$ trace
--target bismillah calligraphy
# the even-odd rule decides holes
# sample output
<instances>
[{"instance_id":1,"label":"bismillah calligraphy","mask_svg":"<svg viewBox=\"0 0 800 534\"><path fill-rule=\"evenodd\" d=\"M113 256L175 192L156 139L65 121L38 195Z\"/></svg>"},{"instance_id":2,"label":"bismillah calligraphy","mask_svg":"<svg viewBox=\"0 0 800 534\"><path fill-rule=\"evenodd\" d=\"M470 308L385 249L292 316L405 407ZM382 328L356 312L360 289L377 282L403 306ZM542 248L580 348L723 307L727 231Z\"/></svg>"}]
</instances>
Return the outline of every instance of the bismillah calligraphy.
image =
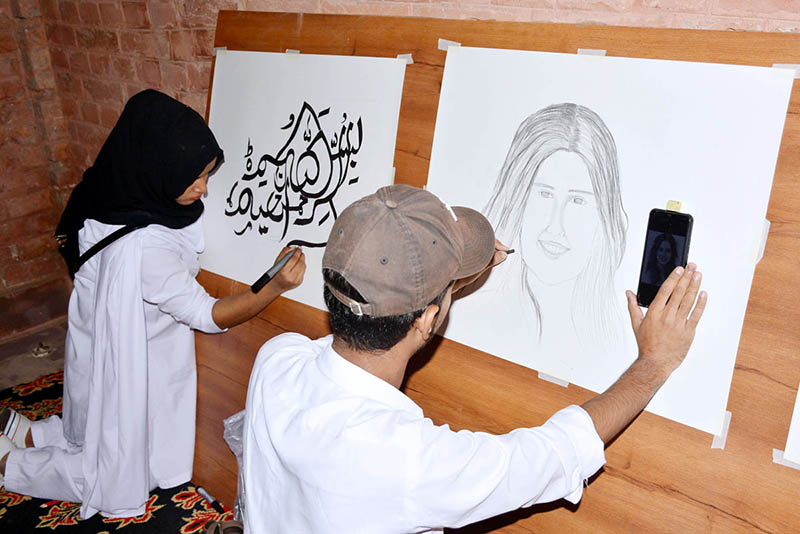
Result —
<instances>
[{"instance_id":1,"label":"bismillah calligraphy","mask_svg":"<svg viewBox=\"0 0 800 534\"><path fill-rule=\"evenodd\" d=\"M244 173L232 186L226 199L225 215L240 221L241 225L234 233L240 236L256 229L261 235L279 232L279 240L285 239L290 226L322 225L332 217L336 218L338 213L335 203L337 194L343 186L357 183L359 178L351 175L357 164L355 157L361 148L363 140L362 119L350 120L345 112L330 136L324 130L319 120L330 115L330 107L317 112L305 101L297 115L290 114L288 123L280 128L290 132L288 139L275 155L268 152L258 157L254 156L254 148L249 138L244 157ZM291 240L286 246L299 245L322 248L326 242L310 242L302 240Z\"/></svg>"}]
</instances>

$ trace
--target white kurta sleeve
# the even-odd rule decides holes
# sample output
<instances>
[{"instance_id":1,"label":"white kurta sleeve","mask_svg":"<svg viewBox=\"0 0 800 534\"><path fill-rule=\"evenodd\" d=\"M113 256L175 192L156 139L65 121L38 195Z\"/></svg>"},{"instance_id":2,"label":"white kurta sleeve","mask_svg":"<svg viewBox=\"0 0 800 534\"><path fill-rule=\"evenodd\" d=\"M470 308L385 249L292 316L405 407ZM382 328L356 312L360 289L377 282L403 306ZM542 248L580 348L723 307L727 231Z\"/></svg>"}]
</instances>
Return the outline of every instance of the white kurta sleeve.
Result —
<instances>
[{"instance_id":1,"label":"white kurta sleeve","mask_svg":"<svg viewBox=\"0 0 800 534\"><path fill-rule=\"evenodd\" d=\"M518 429L504 435L464 431L452 432L447 425L435 427L428 419L422 435L422 459L414 493L415 516L426 526L458 527L518 508L565 498L575 504L581 499L584 482L605 463L604 446L589 415L579 406L570 406L556 413L541 427Z\"/></svg>"},{"instance_id":2,"label":"white kurta sleeve","mask_svg":"<svg viewBox=\"0 0 800 534\"><path fill-rule=\"evenodd\" d=\"M142 293L145 301L155 305L164 313L171 315L175 320L184 323L194 329L209 333L224 332L214 323L211 310L218 299L211 297L192 275L178 253L166 247L154 246L144 246L142 254Z\"/></svg>"}]
</instances>

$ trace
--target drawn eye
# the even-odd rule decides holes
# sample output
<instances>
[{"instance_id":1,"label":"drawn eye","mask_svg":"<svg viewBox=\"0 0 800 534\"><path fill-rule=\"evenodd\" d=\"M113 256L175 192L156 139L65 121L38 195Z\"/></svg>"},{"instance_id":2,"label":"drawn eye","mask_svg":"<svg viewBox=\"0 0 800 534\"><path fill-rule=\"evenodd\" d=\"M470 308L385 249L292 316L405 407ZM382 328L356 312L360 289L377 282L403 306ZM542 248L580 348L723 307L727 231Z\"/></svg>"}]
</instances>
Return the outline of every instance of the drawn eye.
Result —
<instances>
[{"instance_id":1,"label":"drawn eye","mask_svg":"<svg viewBox=\"0 0 800 534\"><path fill-rule=\"evenodd\" d=\"M388 264L388 258L384 256L380 258L380 262L383 266L384 265Z\"/></svg>"},{"instance_id":2,"label":"drawn eye","mask_svg":"<svg viewBox=\"0 0 800 534\"><path fill-rule=\"evenodd\" d=\"M579 196L575 196L570 198L570 202L571 202L577 205L585 205L588 201L584 198Z\"/></svg>"},{"instance_id":3,"label":"drawn eye","mask_svg":"<svg viewBox=\"0 0 800 534\"><path fill-rule=\"evenodd\" d=\"M545 189L542 189L538 191L538 193L540 197L548 199L553 198L554 194L550 191Z\"/></svg>"},{"instance_id":4,"label":"drawn eye","mask_svg":"<svg viewBox=\"0 0 800 534\"><path fill-rule=\"evenodd\" d=\"M341 237L342 237L344 233L343 229L340 228L338 231L338 236Z\"/></svg>"},{"instance_id":5,"label":"drawn eye","mask_svg":"<svg viewBox=\"0 0 800 534\"><path fill-rule=\"evenodd\" d=\"M435 238L432 242L432 243L435 247L438 243L438 242Z\"/></svg>"}]
</instances>

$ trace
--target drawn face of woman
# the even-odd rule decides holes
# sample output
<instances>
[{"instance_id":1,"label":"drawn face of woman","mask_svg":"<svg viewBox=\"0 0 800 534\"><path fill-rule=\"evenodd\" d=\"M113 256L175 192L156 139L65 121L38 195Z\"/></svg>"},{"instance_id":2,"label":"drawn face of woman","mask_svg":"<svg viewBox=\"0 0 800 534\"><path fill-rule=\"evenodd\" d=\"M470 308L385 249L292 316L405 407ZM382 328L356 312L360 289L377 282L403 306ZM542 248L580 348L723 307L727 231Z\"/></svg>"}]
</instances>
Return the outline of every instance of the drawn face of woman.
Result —
<instances>
[{"instance_id":1,"label":"drawn face of woman","mask_svg":"<svg viewBox=\"0 0 800 534\"><path fill-rule=\"evenodd\" d=\"M659 246L656 252L656 260L659 265L663 267L669 263L672 255L671 245L667 240L663 240Z\"/></svg>"},{"instance_id":2,"label":"drawn face of woman","mask_svg":"<svg viewBox=\"0 0 800 534\"><path fill-rule=\"evenodd\" d=\"M582 159L575 153L558 151L546 159L539 167L525 210L521 232L522 259L540 281L548 285L555 285L576 278L585 268L591 253L595 234L599 230L600 220L589 172Z\"/></svg>"}]
</instances>

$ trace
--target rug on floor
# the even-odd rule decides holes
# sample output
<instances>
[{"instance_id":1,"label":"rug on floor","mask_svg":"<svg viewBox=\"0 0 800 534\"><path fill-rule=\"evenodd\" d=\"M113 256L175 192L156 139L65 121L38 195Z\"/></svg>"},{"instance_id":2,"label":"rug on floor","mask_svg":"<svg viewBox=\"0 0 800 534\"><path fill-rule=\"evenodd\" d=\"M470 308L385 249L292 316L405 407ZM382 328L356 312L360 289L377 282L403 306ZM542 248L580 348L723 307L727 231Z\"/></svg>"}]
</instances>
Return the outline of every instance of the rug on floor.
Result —
<instances>
[{"instance_id":1,"label":"rug on floor","mask_svg":"<svg viewBox=\"0 0 800 534\"><path fill-rule=\"evenodd\" d=\"M79 504L61 501L49 501L16 494L0 489L0 531L13 534L41 533L49 530L65 534L108 534L119 531L124 534L153 533L202 533L208 520L232 520L232 512L226 508L224 514L217 513L196 490L196 485L190 482L179 487L166 490L159 489L151 493L145 514L136 518L106 519L98 514L87 520L79 520ZM0 407L8 406L33 420L62 414L63 370L37 378L33 381L0 391Z\"/></svg>"}]
</instances>

